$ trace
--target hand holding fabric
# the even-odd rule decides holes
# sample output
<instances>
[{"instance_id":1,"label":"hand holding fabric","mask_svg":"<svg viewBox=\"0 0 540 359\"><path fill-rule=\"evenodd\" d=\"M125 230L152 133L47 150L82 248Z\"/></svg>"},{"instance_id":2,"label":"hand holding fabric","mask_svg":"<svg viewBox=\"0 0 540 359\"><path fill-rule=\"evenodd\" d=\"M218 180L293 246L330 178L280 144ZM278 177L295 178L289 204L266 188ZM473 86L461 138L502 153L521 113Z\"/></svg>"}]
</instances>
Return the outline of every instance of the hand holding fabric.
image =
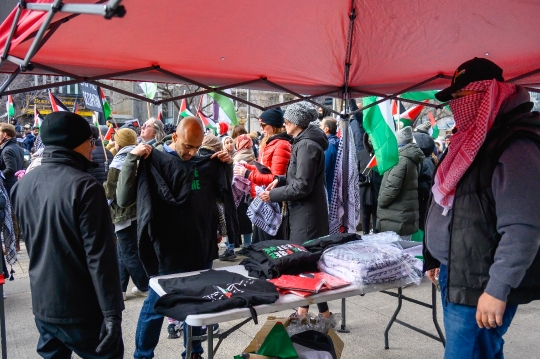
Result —
<instances>
[{"instance_id":1,"label":"hand holding fabric","mask_svg":"<svg viewBox=\"0 0 540 359\"><path fill-rule=\"evenodd\" d=\"M243 166L239 165L235 165L237 166L234 166L234 170L233 171L234 175L240 177L244 177L245 173L248 170Z\"/></svg>"},{"instance_id":2,"label":"hand holding fabric","mask_svg":"<svg viewBox=\"0 0 540 359\"><path fill-rule=\"evenodd\" d=\"M275 188L276 188L276 187L278 183L278 179L276 179L270 183L266 188L266 191L269 191Z\"/></svg>"},{"instance_id":3,"label":"hand holding fabric","mask_svg":"<svg viewBox=\"0 0 540 359\"><path fill-rule=\"evenodd\" d=\"M121 316L109 316L104 318L104 319L100 335L101 342L96 349L96 354L116 343L118 339L121 334Z\"/></svg>"},{"instance_id":4,"label":"hand holding fabric","mask_svg":"<svg viewBox=\"0 0 540 359\"><path fill-rule=\"evenodd\" d=\"M137 145L130 153L140 157L147 158L150 154L152 151L153 147L149 145L140 143L142 144Z\"/></svg>"},{"instance_id":5,"label":"hand holding fabric","mask_svg":"<svg viewBox=\"0 0 540 359\"><path fill-rule=\"evenodd\" d=\"M259 197L265 202L270 202L270 198L269 191L265 191L261 193L260 193Z\"/></svg>"},{"instance_id":6,"label":"hand holding fabric","mask_svg":"<svg viewBox=\"0 0 540 359\"><path fill-rule=\"evenodd\" d=\"M229 154L226 150L222 150L213 154L210 158L212 159L217 157L219 160L225 163L231 164L232 163L232 159Z\"/></svg>"}]
</instances>

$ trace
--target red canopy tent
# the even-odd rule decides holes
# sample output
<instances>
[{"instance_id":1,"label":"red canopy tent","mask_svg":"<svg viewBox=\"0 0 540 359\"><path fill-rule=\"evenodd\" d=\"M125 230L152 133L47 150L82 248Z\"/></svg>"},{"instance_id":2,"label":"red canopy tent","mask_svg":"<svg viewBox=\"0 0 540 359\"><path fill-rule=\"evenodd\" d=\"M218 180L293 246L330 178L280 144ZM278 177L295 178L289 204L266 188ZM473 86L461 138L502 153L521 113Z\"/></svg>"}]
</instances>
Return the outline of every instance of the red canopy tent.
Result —
<instances>
[{"instance_id":1,"label":"red canopy tent","mask_svg":"<svg viewBox=\"0 0 540 359\"><path fill-rule=\"evenodd\" d=\"M10 73L22 69L24 73L53 74L73 77L72 83L105 78L176 83L194 83L205 86L236 87L279 90L299 95L323 95L357 97L371 94L396 95L406 90L436 89L445 87L456 66L474 56L490 58L504 69L505 78L532 88L540 83L540 51L536 37L540 30L540 2L499 1L429 0L407 1L335 0L216 1L202 0L193 2L124 0L125 16L108 20L97 16L70 14L69 5L80 4L90 0L67 0L52 17L34 57L28 55L40 26L47 22L49 12L26 9L21 9L13 37L5 49L17 12L16 8L0 27L0 48L3 54L0 71ZM7 86L1 86L0 95L21 92L26 89L6 90ZM44 3L61 2L56 0L35 0L28 8ZM522 78L518 77L531 72L535 74ZM106 1L92 1L98 4Z\"/></svg>"}]
</instances>

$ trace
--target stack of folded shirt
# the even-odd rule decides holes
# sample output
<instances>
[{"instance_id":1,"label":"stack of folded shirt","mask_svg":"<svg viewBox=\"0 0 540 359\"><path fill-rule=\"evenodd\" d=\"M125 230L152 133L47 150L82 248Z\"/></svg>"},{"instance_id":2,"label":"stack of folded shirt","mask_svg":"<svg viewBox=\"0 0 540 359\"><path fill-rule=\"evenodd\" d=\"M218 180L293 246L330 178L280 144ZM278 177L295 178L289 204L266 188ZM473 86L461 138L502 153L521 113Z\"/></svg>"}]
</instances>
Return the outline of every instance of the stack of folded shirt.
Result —
<instances>
[{"instance_id":1,"label":"stack of folded shirt","mask_svg":"<svg viewBox=\"0 0 540 359\"><path fill-rule=\"evenodd\" d=\"M415 267L417 259L408 254L403 252L402 248L396 244L378 243L359 241L354 241L340 246L334 247L324 252L319 263L320 270L344 280L364 286L375 286L390 283L401 286L413 283L419 284L423 274Z\"/></svg>"},{"instance_id":2,"label":"stack of folded shirt","mask_svg":"<svg viewBox=\"0 0 540 359\"><path fill-rule=\"evenodd\" d=\"M353 241L364 239L361 236L355 233L339 233L321 237L304 242L303 245L308 251L313 252L323 252L325 249Z\"/></svg>"}]
</instances>

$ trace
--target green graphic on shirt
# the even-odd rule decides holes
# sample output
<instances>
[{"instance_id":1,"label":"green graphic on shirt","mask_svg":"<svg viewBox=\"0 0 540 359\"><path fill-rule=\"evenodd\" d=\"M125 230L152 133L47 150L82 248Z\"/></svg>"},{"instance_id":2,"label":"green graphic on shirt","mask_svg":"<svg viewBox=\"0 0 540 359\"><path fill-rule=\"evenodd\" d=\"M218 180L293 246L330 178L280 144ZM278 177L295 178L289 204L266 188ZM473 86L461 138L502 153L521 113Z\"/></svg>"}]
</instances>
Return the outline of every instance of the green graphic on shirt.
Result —
<instances>
[{"instance_id":1,"label":"green graphic on shirt","mask_svg":"<svg viewBox=\"0 0 540 359\"><path fill-rule=\"evenodd\" d=\"M192 192L194 190L200 190L200 183L198 177L199 177L197 168L196 170L195 168L194 173L194 177L191 188Z\"/></svg>"},{"instance_id":2,"label":"green graphic on shirt","mask_svg":"<svg viewBox=\"0 0 540 359\"><path fill-rule=\"evenodd\" d=\"M285 257L293 254L297 252L307 252L307 250L302 246L295 244L285 244L287 245L274 246L266 248L263 248L264 253L270 258L275 259Z\"/></svg>"}]
</instances>

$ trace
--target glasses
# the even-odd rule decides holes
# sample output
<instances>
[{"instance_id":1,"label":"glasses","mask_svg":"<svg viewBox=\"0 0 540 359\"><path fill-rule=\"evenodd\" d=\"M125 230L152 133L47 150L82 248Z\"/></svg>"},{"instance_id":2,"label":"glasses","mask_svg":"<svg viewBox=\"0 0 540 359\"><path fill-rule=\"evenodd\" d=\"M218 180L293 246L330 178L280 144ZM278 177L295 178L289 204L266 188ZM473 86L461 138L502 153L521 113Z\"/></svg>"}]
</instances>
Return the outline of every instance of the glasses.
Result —
<instances>
[{"instance_id":1,"label":"glasses","mask_svg":"<svg viewBox=\"0 0 540 359\"><path fill-rule=\"evenodd\" d=\"M263 129L268 125L266 124L261 122L260 125L261 129Z\"/></svg>"},{"instance_id":2,"label":"glasses","mask_svg":"<svg viewBox=\"0 0 540 359\"><path fill-rule=\"evenodd\" d=\"M91 147L95 147L96 143L96 139L92 137L90 138L89 139Z\"/></svg>"}]
</instances>

